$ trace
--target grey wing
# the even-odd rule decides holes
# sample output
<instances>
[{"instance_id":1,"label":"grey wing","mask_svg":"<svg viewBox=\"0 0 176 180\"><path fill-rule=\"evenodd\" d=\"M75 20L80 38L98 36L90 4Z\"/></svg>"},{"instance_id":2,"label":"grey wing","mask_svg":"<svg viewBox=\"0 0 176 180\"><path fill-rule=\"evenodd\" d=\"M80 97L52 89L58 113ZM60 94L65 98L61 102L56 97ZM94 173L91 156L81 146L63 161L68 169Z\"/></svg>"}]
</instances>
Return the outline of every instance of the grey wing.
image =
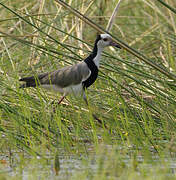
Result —
<instances>
[{"instance_id":1,"label":"grey wing","mask_svg":"<svg viewBox=\"0 0 176 180\"><path fill-rule=\"evenodd\" d=\"M85 62L81 62L81 63L76 64L72 66L66 67L50 73L46 76L44 77L40 80L41 84L51 84L56 85L62 88L66 87L70 85L75 85L79 84L85 80L90 76L91 72L88 67L86 63Z\"/></svg>"}]
</instances>

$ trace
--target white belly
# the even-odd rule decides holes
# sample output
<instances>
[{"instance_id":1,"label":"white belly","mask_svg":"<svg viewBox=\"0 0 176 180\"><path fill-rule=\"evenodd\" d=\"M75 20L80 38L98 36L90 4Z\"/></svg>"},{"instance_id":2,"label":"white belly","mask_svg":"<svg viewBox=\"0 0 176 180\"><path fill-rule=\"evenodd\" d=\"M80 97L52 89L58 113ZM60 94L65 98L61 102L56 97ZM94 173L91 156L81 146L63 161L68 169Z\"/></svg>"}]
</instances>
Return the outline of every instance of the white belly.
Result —
<instances>
[{"instance_id":1,"label":"white belly","mask_svg":"<svg viewBox=\"0 0 176 180\"><path fill-rule=\"evenodd\" d=\"M83 90L82 85L82 83L77 85L73 85L63 88L58 87L60 86L52 85L41 85L41 87L51 91L58 92L65 94L67 94L74 93L72 94L77 95L81 94L82 90Z\"/></svg>"}]
</instances>

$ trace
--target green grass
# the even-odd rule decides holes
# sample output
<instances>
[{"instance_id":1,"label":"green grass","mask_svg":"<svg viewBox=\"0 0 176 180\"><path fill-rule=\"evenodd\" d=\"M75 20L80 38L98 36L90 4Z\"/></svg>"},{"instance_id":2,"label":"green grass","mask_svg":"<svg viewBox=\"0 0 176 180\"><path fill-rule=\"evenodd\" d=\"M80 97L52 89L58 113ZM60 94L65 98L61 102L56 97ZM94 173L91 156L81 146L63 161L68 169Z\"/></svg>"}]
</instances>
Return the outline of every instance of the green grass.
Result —
<instances>
[{"instance_id":1,"label":"green grass","mask_svg":"<svg viewBox=\"0 0 176 180\"><path fill-rule=\"evenodd\" d=\"M111 31L113 37L125 44L125 49L119 50L107 48L102 57L99 77L95 84L87 90L87 96L90 104L88 109L81 97L70 96L57 108L54 114L52 101L59 99L61 95L52 93L39 88L33 89L20 89L19 78L43 72L56 70L57 68L76 63L86 57L92 48L97 33L96 29L81 21L73 14L52 1L41 1L42 3L34 1L0 1L0 74L0 149L1 153L0 162L0 178L14 178L18 179L24 177L23 171L32 179L43 178L55 178L59 177L67 179L87 179L117 179L156 179L175 178L176 124L176 89L175 82L176 66L175 61L176 53L175 32L176 34L175 10L176 2L169 0L164 3L160 1L122 1ZM69 1L71 6L105 29L109 19L117 2L104 1ZM129 51L146 57L148 61L154 63L156 68L133 55ZM59 156L60 166L59 175L55 177L54 166ZM91 116L93 112L102 121L102 125ZM130 51L126 45L133 47ZM163 72L158 71L163 68ZM73 172L69 169L70 165Z\"/></svg>"}]
</instances>

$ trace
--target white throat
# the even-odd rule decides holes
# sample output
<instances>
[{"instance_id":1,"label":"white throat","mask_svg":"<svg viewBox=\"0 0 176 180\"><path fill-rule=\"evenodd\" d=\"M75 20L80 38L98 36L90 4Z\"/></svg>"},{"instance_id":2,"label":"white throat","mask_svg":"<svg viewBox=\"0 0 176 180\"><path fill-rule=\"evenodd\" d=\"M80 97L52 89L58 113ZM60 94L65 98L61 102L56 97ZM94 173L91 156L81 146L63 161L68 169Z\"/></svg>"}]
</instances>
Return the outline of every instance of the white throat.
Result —
<instances>
[{"instance_id":1,"label":"white throat","mask_svg":"<svg viewBox=\"0 0 176 180\"><path fill-rule=\"evenodd\" d=\"M97 54L93 60L95 64L97 67L98 69L99 67L100 60L101 58L101 54L103 50L103 48L102 47L98 47L98 49Z\"/></svg>"}]
</instances>

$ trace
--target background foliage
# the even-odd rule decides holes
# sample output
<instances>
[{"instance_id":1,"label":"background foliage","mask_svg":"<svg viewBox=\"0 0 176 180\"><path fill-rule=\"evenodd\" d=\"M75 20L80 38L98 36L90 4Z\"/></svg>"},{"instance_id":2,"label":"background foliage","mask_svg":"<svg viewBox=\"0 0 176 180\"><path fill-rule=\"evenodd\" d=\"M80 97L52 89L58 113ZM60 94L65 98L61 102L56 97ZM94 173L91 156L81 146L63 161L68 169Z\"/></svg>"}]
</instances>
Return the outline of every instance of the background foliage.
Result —
<instances>
[{"instance_id":1,"label":"background foliage","mask_svg":"<svg viewBox=\"0 0 176 180\"><path fill-rule=\"evenodd\" d=\"M0 150L4 155L22 152L26 152L33 156L40 155L43 159L47 151L51 153L58 151L62 154L72 154L88 153L91 146L93 152L98 153L101 145L116 147L112 150L110 161L116 156L116 148L122 146L122 153L126 156L131 148L132 166L135 167L136 157L140 154L150 159L153 153L161 158L169 153L172 157L175 152L176 104L176 88L175 84L176 64L176 50L175 37L176 29L175 12L176 2L171 0L167 0L164 4L160 1L138 0L125 0L121 2L111 33L116 37L147 57L152 62L171 74L173 78L169 78L164 74L142 61L125 50L117 50L113 48L106 49L102 58L99 78L93 86L89 88L87 94L90 104L88 109L81 98L70 96L53 112L52 101L59 99L60 95L39 88L33 89L20 89L19 78L55 70L64 66L76 63L84 59L90 52L97 34L97 31L85 23L58 4L53 1L46 0L32 1L15 1L9 0L0 2L0 87ZM68 0L67 3L105 29L117 1L99 0L91 1L87 0L81 1ZM93 112L103 121L102 125L92 117ZM103 177L106 177L108 166L104 168ZM117 168L126 168L122 162ZM113 172L109 172L110 176L116 176Z\"/></svg>"}]
</instances>

